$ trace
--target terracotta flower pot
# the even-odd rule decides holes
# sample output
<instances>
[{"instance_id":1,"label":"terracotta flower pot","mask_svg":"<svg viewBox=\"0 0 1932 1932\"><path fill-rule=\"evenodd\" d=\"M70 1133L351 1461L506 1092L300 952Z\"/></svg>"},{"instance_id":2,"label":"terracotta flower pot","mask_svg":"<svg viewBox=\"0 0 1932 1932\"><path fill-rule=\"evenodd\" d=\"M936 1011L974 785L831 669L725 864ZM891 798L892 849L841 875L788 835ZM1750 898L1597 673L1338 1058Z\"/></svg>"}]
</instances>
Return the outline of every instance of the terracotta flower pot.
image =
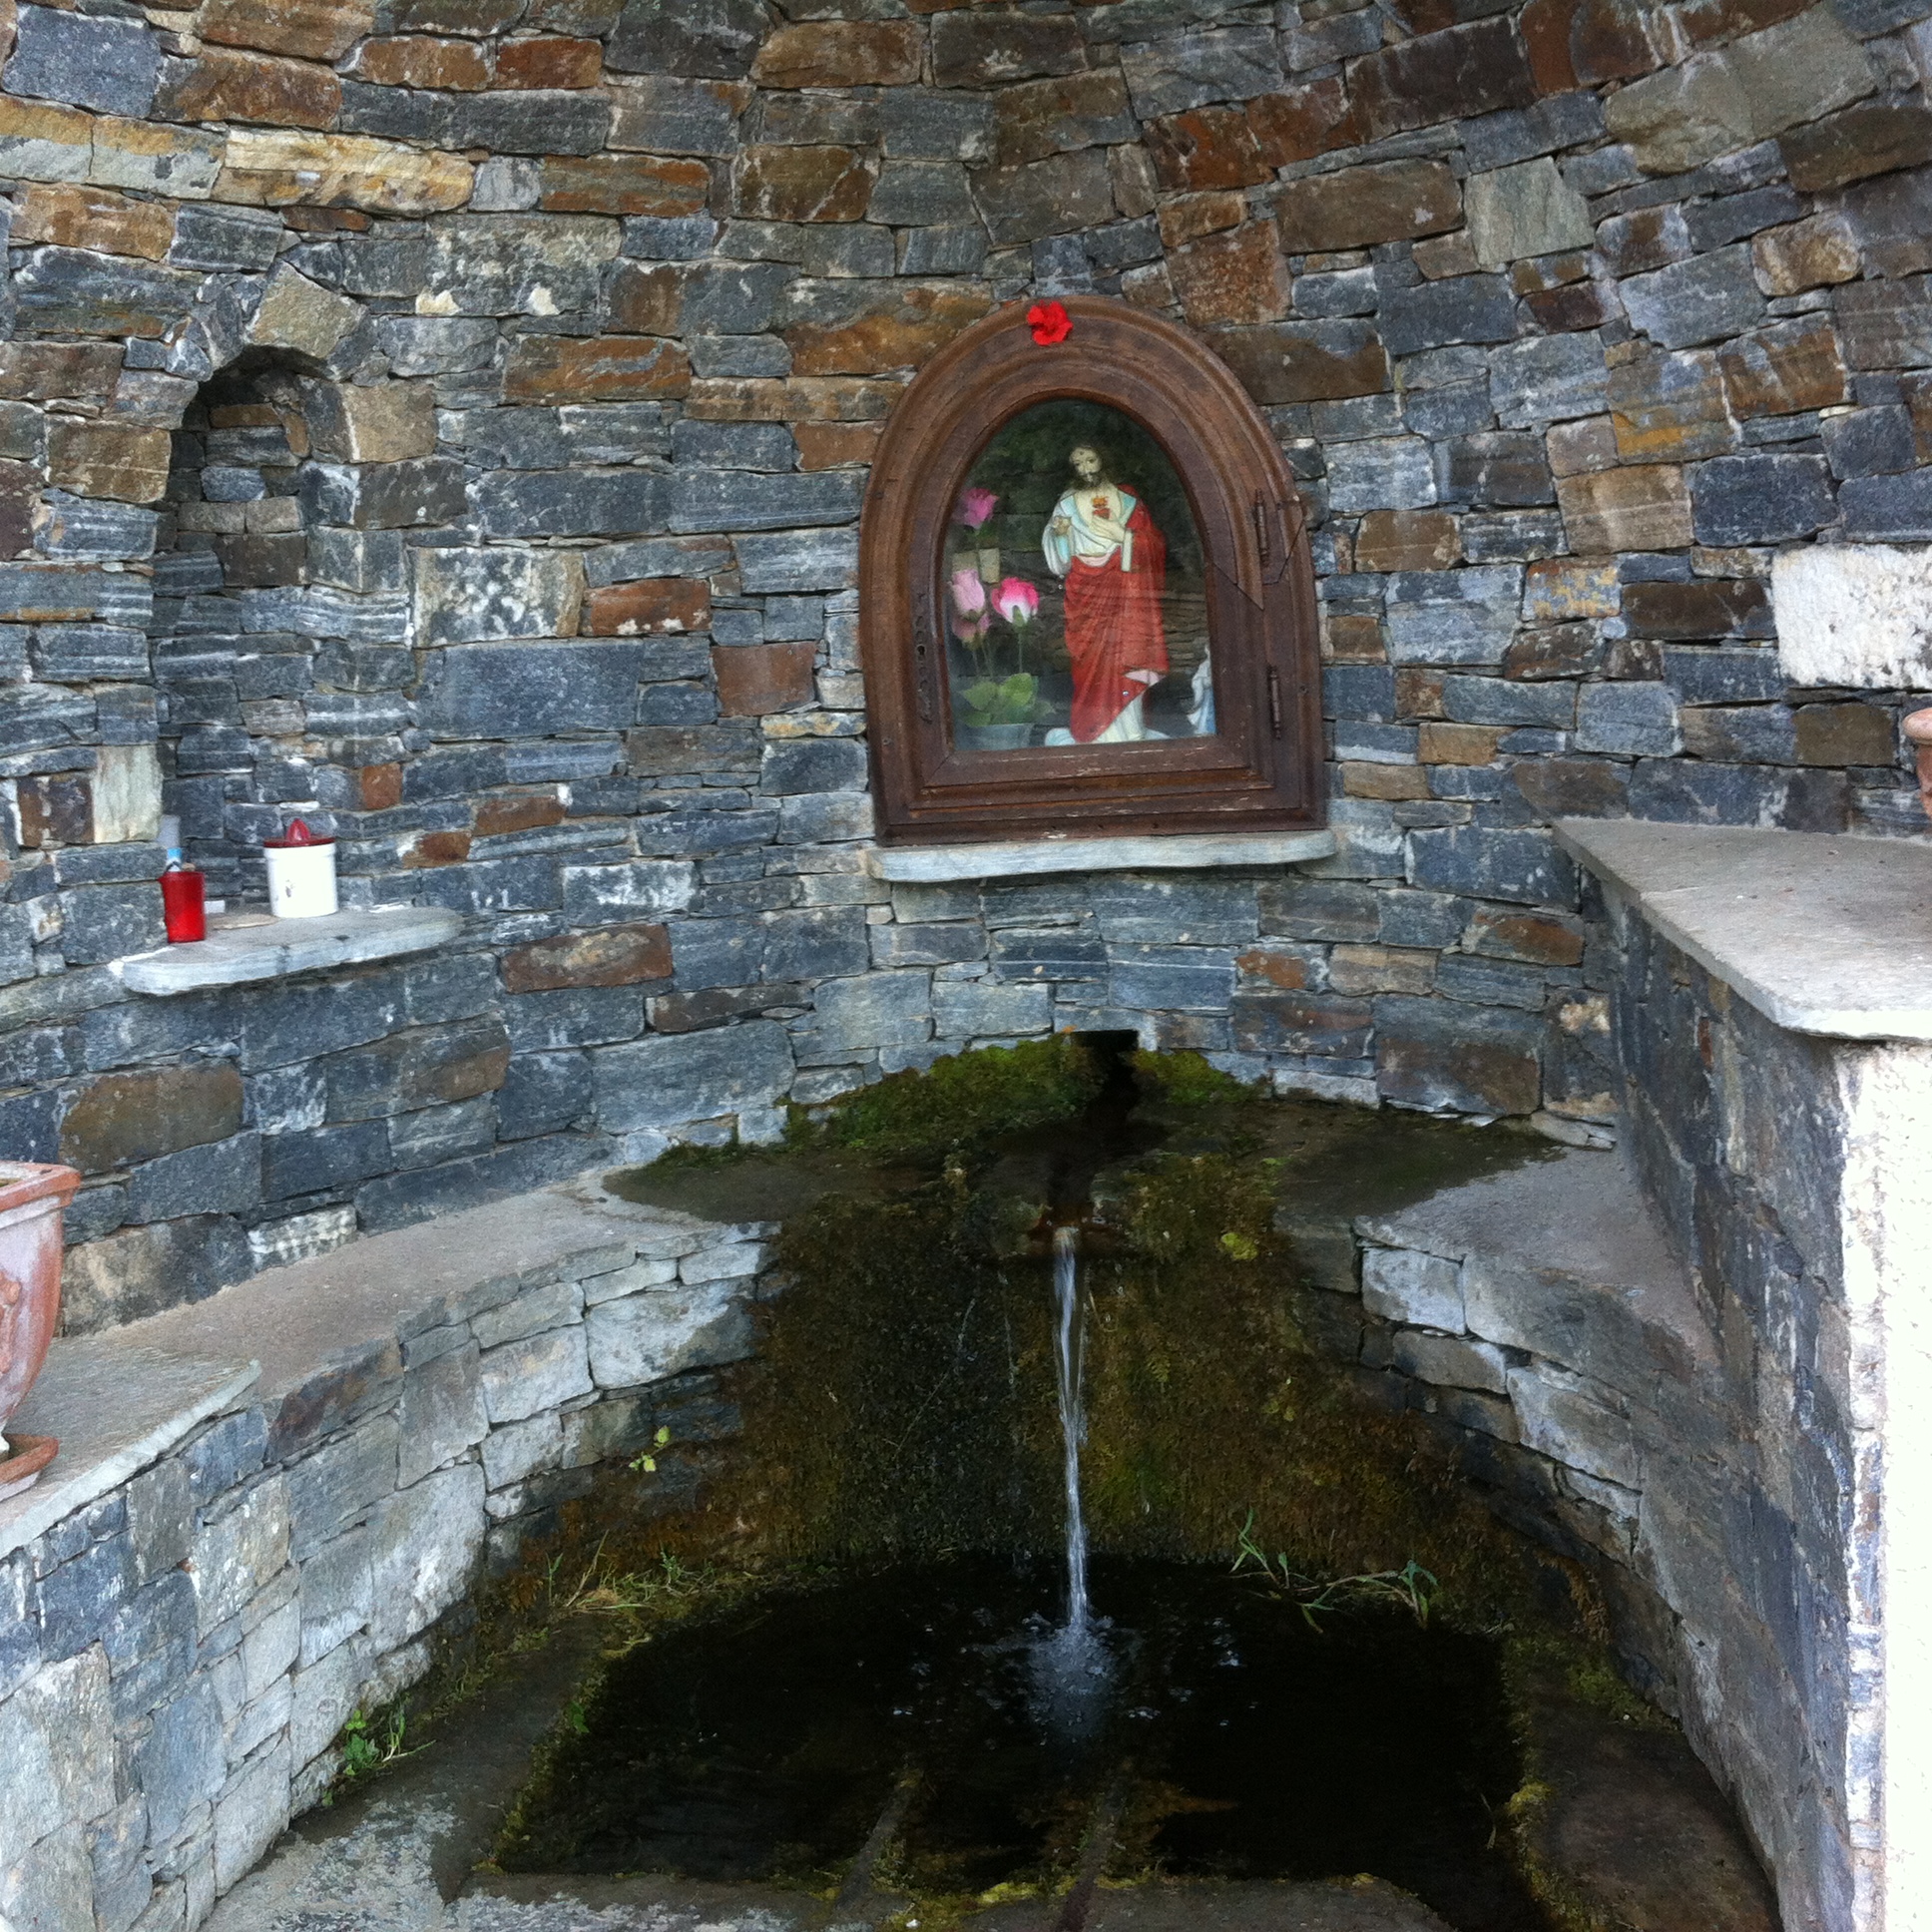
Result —
<instances>
[{"instance_id":1,"label":"terracotta flower pot","mask_svg":"<svg viewBox=\"0 0 1932 1932\"><path fill-rule=\"evenodd\" d=\"M1905 734L1915 747L1918 779L1921 801L1928 815L1932 818L1932 707L1908 715L1904 720Z\"/></svg>"},{"instance_id":2,"label":"terracotta flower pot","mask_svg":"<svg viewBox=\"0 0 1932 1932\"><path fill-rule=\"evenodd\" d=\"M81 1182L77 1170L59 1166L0 1162L0 1433L23 1399L42 1366L57 1323L60 1301L63 1208ZM26 1487L52 1459L58 1442L50 1437L0 1437L0 1498Z\"/></svg>"}]
</instances>

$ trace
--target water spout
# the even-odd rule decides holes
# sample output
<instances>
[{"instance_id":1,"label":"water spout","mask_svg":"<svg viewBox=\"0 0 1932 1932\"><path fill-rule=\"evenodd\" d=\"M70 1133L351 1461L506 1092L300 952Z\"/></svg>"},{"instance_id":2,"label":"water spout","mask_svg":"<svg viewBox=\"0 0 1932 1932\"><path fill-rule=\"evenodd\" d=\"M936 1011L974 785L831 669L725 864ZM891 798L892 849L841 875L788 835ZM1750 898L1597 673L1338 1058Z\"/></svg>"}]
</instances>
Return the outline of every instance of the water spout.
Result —
<instances>
[{"instance_id":1,"label":"water spout","mask_svg":"<svg viewBox=\"0 0 1932 1932\"><path fill-rule=\"evenodd\" d=\"M1053 1237L1054 1281L1057 1311L1057 1358L1060 1419L1063 1433L1068 1585L1067 1632L1085 1633L1091 1617L1087 1586L1087 1541L1081 1497L1080 1460L1085 1428L1083 1392L1084 1330L1079 1263L1079 1228L1067 1223L1055 1228Z\"/></svg>"}]
</instances>

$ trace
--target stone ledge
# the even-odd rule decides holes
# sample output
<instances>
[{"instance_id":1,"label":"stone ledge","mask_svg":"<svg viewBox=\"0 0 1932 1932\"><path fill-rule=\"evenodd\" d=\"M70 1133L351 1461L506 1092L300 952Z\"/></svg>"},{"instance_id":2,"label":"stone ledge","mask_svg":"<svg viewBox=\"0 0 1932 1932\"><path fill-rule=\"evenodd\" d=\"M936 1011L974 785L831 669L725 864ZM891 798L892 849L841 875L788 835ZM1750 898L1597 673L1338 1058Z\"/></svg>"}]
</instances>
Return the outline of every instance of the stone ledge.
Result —
<instances>
[{"instance_id":1,"label":"stone ledge","mask_svg":"<svg viewBox=\"0 0 1932 1932\"><path fill-rule=\"evenodd\" d=\"M1764 829L1568 818L1555 826L1561 845L1662 934L1773 1022L1793 1032L1854 1040L1932 1041L1932 842Z\"/></svg>"},{"instance_id":2,"label":"stone ledge","mask_svg":"<svg viewBox=\"0 0 1932 1932\"><path fill-rule=\"evenodd\" d=\"M152 1347L129 1346L119 1334L54 1341L41 1374L9 1425L15 1434L51 1434L61 1439L57 1458L32 1487L0 1503L0 1558L37 1538L53 1524L106 1495L159 1458L205 1420L236 1405L255 1385L257 1363L213 1355L179 1355Z\"/></svg>"},{"instance_id":3,"label":"stone ledge","mask_svg":"<svg viewBox=\"0 0 1932 1932\"><path fill-rule=\"evenodd\" d=\"M1340 848L1335 833L1319 829L1287 832L1127 837L1074 837L916 847L875 847L865 853L867 871L886 881L927 883L1059 873L1292 864L1330 857Z\"/></svg>"},{"instance_id":4,"label":"stone ledge","mask_svg":"<svg viewBox=\"0 0 1932 1932\"><path fill-rule=\"evenodd\" d=\"M313 919L289 920L217 931L204 941L173 945L115 962L114 969L132 992L161 997L273 979L431 950L456 937L465 923L461 914L443 908L407 906L347 911Z\"/></svg>"}]
</instances>

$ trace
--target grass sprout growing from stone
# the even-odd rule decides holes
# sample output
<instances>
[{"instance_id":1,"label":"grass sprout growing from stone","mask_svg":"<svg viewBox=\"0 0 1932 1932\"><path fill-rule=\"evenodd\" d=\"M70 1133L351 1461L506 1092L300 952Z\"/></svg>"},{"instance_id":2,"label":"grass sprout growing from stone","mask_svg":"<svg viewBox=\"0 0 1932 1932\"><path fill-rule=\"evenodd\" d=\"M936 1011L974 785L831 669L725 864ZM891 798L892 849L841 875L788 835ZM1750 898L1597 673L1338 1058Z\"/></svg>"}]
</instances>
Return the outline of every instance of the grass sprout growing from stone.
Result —
<instances>
[{"instance_id":1,"label":"grass sprout growing from stone","mask_svg":"<svg viewBox=\"0 0 1932 1932\"><path fill-rule=\"evenodd\" d=\"M1284 1553L1269 1554L1252 1538L1253 1515L1250 1510L1237 1536L1238 1553L1231 1574L1248 1576L1258 1571L1274 1589L1295 1605L1310 1628L1319 1630L1321 1617L1365 1602L1399 1603L1425 1629L1440 1585L1437 1577L1412 1557L1401 1570L1358 1574L1323 1582L1297 1573Z\"/></svg>"},{"instance_id":2,"label":"grass sprout growing from stone","mask_svg":"<svg viewBox=\"0 0 1932 1932\"><path fill-rule=\"evenodd\" d=\"M631 1460L629 1467L635 1473L656 1473L658 1466L655 1452L663 1450L672 1441L670 1428L661 1426L653 1436L651 1448Z\"/></svg>"},{"instance_id":3,"label":"grass sprout growing from stone","mask_svg":"<svg viewBox=\"0 0 1932 1932\"><path fill-rule=\"evenodd\" d=\"M374 1717L358 1709L351 1714L342 1731L342 1759L336 1782L344 1786L416 1753L422 1746L406 1746L407 1710L399 1704L384 1717Z\"/></svg>"}]
</instances>

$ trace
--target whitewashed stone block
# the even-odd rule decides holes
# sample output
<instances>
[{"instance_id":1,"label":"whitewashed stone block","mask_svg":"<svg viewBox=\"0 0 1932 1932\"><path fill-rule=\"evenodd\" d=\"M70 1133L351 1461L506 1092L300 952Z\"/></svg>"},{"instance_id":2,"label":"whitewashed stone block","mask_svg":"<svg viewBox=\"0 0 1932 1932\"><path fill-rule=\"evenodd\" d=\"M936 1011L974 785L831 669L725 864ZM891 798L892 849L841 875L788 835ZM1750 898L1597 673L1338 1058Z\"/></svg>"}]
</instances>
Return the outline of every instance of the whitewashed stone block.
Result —
<instances>
[{"instance_id":1,"label":"whitewashed stone block","mask_svg":"<svg viewBox=\"0 0 1932 1932\"><path fill-rule=\"evenodd\" d=\"M1780 667L1792 683L1802 686L1922 689L1932 685L1932 546L1841 545L1787 550L1773 565L1772 586Z\"/></svg>"},{"instance_id":2,"label":"whitewashed stone block","mask_svg":"<svg viewBox=\"0 0 1932 1932\"><path fill-rule=\"evenodd\" d=\"M485 1410L492 1424L522 1420L590 1390L592 1383L586 1356L585 1331L580 1323L502 1345L482 1354L480 1368Z\"/></svg>"},{"instance_id":3,"label":"whitewashed stone block","mask_svg":"<svg viewBox=\"0 0 1932 1932\"><path fill-rule=\"evenodd\" d=\"M589 1337L591 1370L600 1388L627 1388L694 1368L743 1359L751 1352L751 1327L739 1280L689 1285L674 1292L650 1293L608 1303L591 1311L584 1324Z\"/></svg>"},{"instance_id":4,"label":"whitewashed stone block","mask_svg":"<svg viewBox=\"0 0 1932 1932\"><path fill-rule=\"evenodd\" d=\"M485 1481L482 1469L472 1462L441 1472L392 1497L373 1525L375 1614L371 1629L380 1650L388 1651L426 1627L467 1589L483 1538Z\"/></svg>"},{"instance_id":5,"label":"whitewashed stone block","mask_svg":"<svg viewBox=\"0 0 1932 1932\"><path fill-rule=\"evenodd\" d=\"M1501 1351L1488 1343L1410 1329L1394 1336L1393 1354L1396 1367L1431 1384L1503 1394L1508 1391L1507 1364Z\"/></svg>"}]
</instances>

